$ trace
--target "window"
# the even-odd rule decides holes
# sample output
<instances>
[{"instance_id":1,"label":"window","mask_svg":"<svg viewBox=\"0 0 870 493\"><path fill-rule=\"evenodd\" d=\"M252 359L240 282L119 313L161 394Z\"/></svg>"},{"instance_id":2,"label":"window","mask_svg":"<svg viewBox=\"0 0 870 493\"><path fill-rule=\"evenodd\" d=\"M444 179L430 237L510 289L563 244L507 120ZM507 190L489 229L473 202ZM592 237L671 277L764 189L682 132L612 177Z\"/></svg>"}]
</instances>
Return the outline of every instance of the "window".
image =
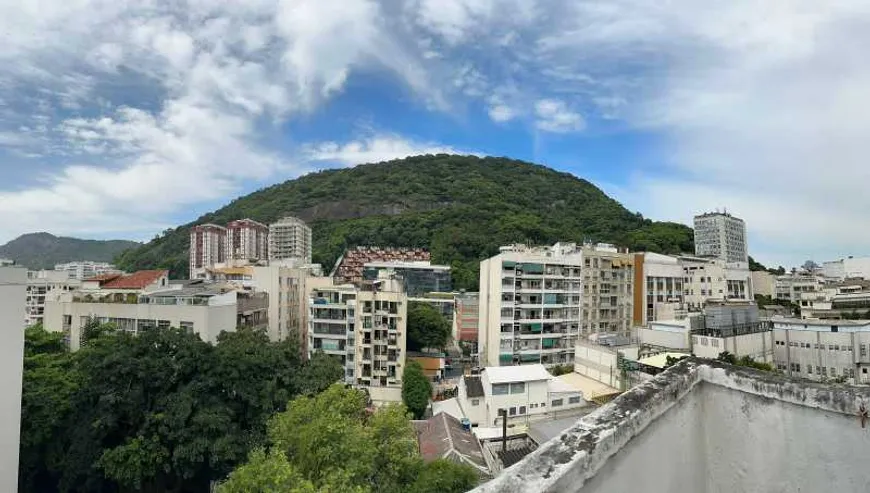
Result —
<instances>
[{"instance_id":1,"label":"window","mask_svg":"<svg viewBox=\"0 0 870 493\"><path fill-rule=\"evenodd\" d=\"M867 368L862 368L862 372L863 374L867 374Z\"/></svg>"},{"instance_id":2,"label":"window","mask_svg":"<svg viewBox=\"0 0 870 493\"><path fill-rule=\"evenodd\" d=\"M536 403L531 403L529 406L530 409L534 409L537 408L538 404Z\"/></svg>"},{"instance_id":3,"label":"window","mask_svg":"<svg viewBox=\"0 0 870 493\"><path fill-rule=\"evenodd\" d=\"M511 394L515 394L524 393L525 391L525 383L523 382L520 382L516 383L511 383L510 386L510 392Z\"/></svg>"},{"instance_id":4,"label":"window","mask_svg":"<svg viewBox=\"0 0 870 493\"><path fill-rule=\"evenodd\" d=\"M563 402L563 400L561 399L556 399L552 401L551 405L554 407L562 406Z\"/></svg>"},{"instance_id":5,"label":"window","mask_svg":"<svg viewBox=\"0 0 870 493\"><path fill-rule=\"evenodd\" d=\"M510 384L493 384L492 389L492 395L505 395L509 394L510 390Z\"/></svg>"},{"instance_id":6,"label":"window","mask_svg":"<svg viewBox=\"0 0 870 493\"><path fill-rule=\"evenodd\" d=\"M194 324L193 322L185 321L180 321L179 326L179 328L183 330L188 333L193 333L194 331Z\"/></svg>"},{"instance_id":7,"label":"window","mask_svg":"<svg viewBox=\"0 0 870 493\"><path fill-rule=\"evenodd\" d=\"M835 345L834 348L834 350L838 351L840 350L840 346L839 345Z\"/></svg>"},{"instance_id":8,"label":"window","mask_svg":"<svg viewBox=\"0 0 870 493\"><path fill-rule=\"evenodd\" d=\"M546 407L546 403L544 402L543 401L540 405L540 407Z\"/></svg>"},{"instance_id":9,"label":"window","mask_svg":"<svg viewBox=\"0 0 870 493\"><path fill-rule=\"evenodd\" d=\"M832 351L834 350L834 346L831 344L828 345L828 350Z\"/></svg>"},{"instance_id":10,"label":"window","mask_svg":"<svg viewBox=\"0 0 870 493\"><path fill-rule=\"evenodd\" d=\"M867 345L865 344L861 344L860 347L860 356L862 357L866 357L867 353Z\"/></svg>"},{"instance_id":11,"label":"window","mask_svg":"<svg viewBox=\"0 0 870 493\"><path fill-rule=\"evenodd\" d=\"M830 373L831 377L835 377L837 373L835 366L830 368Z\"/></svg>"},{"instance_id":12,"label":"window","mask_svg":"<svg viewBox=\"0 0 870 493\"><path fill-rule=\"evenodd\" d=\"M517 412L517 408L515 407L510 407L509 410L509 415L511 416L515 416Z\"/></svg>"},{"instance_id":13,"label":"window","mask_svg":"<svg viewBox=\"0 0 870 493\"><path fill-rule=\"evenodd\" d=\"M854 370L855 369L851 368L848 370L849 374L849 378L853 378L854 380L855 376L854 374Z\"/></svg>"},{"instance_id":14,"label":"window","mask_svg":"<svg viewBox=\"0 0 870 493\"><path fill-rule=\"evenodd\" d=\"M813 374L813 369L812 365L808 365L807 368L807 373L811 375Z\"/></svg>"},{"instance_id":15,"label":"window","mask_svg":"<svg viewBox=\"0 0 870 493\"><path fill-rule=\"evenodd\" d=\"M159 320L158 323L158 328L163 329L168 329L170 326L170 321L166 320Z\"/></svg>"},{"instance_id":16,"label":"window","mask_svg":"<svg viewBox=\"0 0 870 493\"><path fill-rule=\"evenodd\" d=\"M472 399L471 401L471 405L474 406L478 406L479 404L479 399Z\"/></svg>"},{"instance_id":17,"label":"window","mask_svg":"<svg viewBox=\"0 0 870 493\"><path fill-rule=\"evenodd\" d=\"M526 406L520 406L519 409L519 414L521 415L525 415L526 413Z\"/></svg>"},{"instance_id":18,"label":"window","mask_svg":"<svg viewBox=\"0 0 870 493\"><path fill-rule=\"evenodd\" d=\"M568 402L570 404L578 404L580 401L580 397L578 396L574 397L569 397Z\"/></svg>"},{"instance_id":19,"label":"window","mask_svg":"<svg viewBox=\"0 0 870 493\"><path fill-rule=\"evenodd\" d=\"M822 376L827 377L827 367L822 367L821 370L822 370L821 372Z\"/></svg>"}]
</instances>

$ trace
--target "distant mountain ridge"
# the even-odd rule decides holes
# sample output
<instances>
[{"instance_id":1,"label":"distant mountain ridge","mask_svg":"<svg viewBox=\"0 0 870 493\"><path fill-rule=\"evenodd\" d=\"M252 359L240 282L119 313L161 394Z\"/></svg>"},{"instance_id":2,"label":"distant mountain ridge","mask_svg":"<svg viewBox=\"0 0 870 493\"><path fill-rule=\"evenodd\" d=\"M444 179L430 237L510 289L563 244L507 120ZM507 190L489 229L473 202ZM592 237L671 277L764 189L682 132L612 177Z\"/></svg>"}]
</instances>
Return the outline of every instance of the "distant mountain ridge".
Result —
<instances>
[{"instance_id":1,"label":"distant mountain ridge","mask_svg":"<svg viewBox=\"0 0 870 493\"><path fill-rule=\"evenodd\" d=\"M125 250L132 248L140 247L141 243L124 240L89 240L67 237L61 237L43 232L22 235L0 247L0 258L8 258L23 266L36 270L41 269L51 269L58 263L83 260L105 262L110 262Z\"/></svg>"},{"instance_id":2,"label":"distant mountain ridge","mask_svg":"<svg viewBox=\"0 0 870 493\"><path fill-rule=\"evenodd\" d=\"M446 155L427 155L347 168L321 171L283 182L236 199L224 207L193 222L165 232L162 236L121 255L116 263L125 270L168 268L176 279L187 276L190 227L204 223L225 224L233 219L250 218L267 224L287 215L299 217L313 228L313 261L323 264L327 273L345 248L360 245L419 247L430 249L433 263L451 264L455 288L477 289L479 261L498 253L499 246L511 243L551 244L557 241L591 241L613 243L639 251L677 253L694 251L692 229L682 224L652 221L630 211L586 180L542 166L505 158Z\"/></svg>"}]
</instances>

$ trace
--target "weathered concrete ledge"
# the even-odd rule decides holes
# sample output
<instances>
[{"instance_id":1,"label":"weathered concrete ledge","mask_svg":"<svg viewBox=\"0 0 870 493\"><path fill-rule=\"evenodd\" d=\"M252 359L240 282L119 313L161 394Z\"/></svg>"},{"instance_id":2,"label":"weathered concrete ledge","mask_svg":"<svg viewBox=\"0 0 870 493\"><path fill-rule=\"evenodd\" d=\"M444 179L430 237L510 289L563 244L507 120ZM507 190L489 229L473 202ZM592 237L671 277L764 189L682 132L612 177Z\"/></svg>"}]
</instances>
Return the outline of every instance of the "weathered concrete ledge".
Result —
<instances>
[{"instance_id":1,"label":"weathered concrete ledge","mask_svg":"<svg viewBox=\"0 0 870 493\"><path fill-rule=\"evenodd\" d=\"M863 402L870 409L870 388L841 385L830 385L794 380L777 374L729 365L714 361L688 358L652 379L623 394L609 404L584 417L560 436L544 444L522 461L475 490L479 492L508 492L513 493L578 491L605 466L608 460L656 420L679 402L700 383L719 386L767 399L780 401L854 417L856 428L860 428L858 414Z\"/></svg>"}]
</instances>

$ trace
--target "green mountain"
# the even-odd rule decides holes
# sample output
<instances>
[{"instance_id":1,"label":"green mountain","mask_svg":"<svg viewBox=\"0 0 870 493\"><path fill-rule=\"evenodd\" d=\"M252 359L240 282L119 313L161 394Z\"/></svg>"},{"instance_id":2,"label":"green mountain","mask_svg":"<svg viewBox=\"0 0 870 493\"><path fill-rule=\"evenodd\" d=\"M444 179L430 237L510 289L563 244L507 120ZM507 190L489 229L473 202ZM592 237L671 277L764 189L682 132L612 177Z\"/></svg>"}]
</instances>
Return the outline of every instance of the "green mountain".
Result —
<instances>
[{"instance_id":1,"label":"green mountain","mask_svg":"<svg viewBox=\"0 0 870 493\"><path fill-rule=\"evenodd\" d=\"M141 246L138 242L119 240L102 241L98 240L87 240L65 237L58 237L48 233L41 232L22 235L0 247L0 258L10 258L18 263L31 269L53 269L55 264L79 260L84 260L106 262L111 261L119 254L128 249Z\"/></svg>"},{"instance_id":2,"label":"green mountain","mask_svg":"<svg viewBox=\"0 0 870 493\"><path fill-rule=\"evenodd\" d=\"M434 262L452 264L456 288L477 289L478 261L498 253L498 246L516 242L531 244L591 240L627 246L633 250L672 253L693 251L692 230L685 225L651 221L631 212L586 180L542 166L505 158L446 155L426 155L344 169L320 171L257 191L175 230L166 230L162 236L121 255L115 262L124 269L169 268L175 277L187 276L188 266L189 227L208 222L224 224L231 220L245 217L267 223L287 215L300 217L313 228L313 258L328 270L346 247L358 245L387 245L429 248Z\"/></svg>"}]
</instances>

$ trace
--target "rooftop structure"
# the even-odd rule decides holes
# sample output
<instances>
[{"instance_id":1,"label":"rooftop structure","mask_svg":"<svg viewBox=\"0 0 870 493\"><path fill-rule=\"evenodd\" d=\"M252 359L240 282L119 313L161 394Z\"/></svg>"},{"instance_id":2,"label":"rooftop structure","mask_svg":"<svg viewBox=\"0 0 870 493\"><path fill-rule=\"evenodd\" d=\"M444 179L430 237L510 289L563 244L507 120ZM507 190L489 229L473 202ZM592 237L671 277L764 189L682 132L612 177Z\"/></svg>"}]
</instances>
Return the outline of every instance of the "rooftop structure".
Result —
<instances>
[{"instance_id":1,"label":"rooftop structure","mask_svg":"<svg viewBox=\"0 0 870 493\"><path fill-rule=\"evenodd\" d=\"M694 217L694 236L695 252L699 257L718 258L727 262L748 262L746 227L744 221L727 213L714 212L699 215Z\"/></svg>"},{"instance_id":2,"label":"rooftop structure","mask_svg":"<svg viewBox=\"0 0 870 493\"><path fill-rule=\"evenodd\" d=\"M431 259L428 251L420 248L387 247L369 246L358 246L347 250L337 262L330 276L335 278L337 284L348 283L359 284L363 279L363 271L366 264L377 262L429 262Z\"/></svg>"},{"instance_id":3,"label":"rooftop structure","mask_svg":"<svg viewBox=\"0 0 870 493\"><path fill-rule=\"evenodd\" d=\"M363 267L363 280L374 280L386 272L401 280L408 296L415 297L420 297L432 292L450 292L452 288L450 266L442 265L433 265L428 261L376 261L365 263Z\"/></svg>"},{"instance_id":4,"label":"rooftop structure","mask_svg":"<svg viewBox=\"0 0 870 493\"><path fill-rule=\"evenodd\" d=\"M429 462L439 459L445 459L460 464L464 464L472 467L482 476L487 476L489 472L489 466L479 441L470 430L470 426L463 426L460 420L442 411L427 420L414 422L417 433L420 452L425 462Z\"/></svg>"},{"instance_id":5,"label":"rooftop structure","mask_svg":"<svg viewBox=\"0 0 870 493\"><path fill-rule=\"evenodd\" d=\"M823 262L822 271L824 276L829 279L844 280L848 278L860 278L870 280L870 257L849 257L832 261Z\"/></svg>"},{"instance_id":6,"label":"rooftop structure","mask_svg":"<svg viewBox=\"0 0 870 493\"><path fill-rule=\"evenodd\" d=\"M168 286L168 270L144 270L135 272L131 274L120 274L116 273L99 275L89 279L85 279L82 287L86 289L97 288L103 290L141 290L161 288Z\"/></svg>"},{"instance_id":7,"label":"rooftop structure","mask_svg":"<svg viewBox=\"0 0 870 493\"><path fill-rule=\"evenodd\" d=\"M764 372L689 358L616 398L610 403L579 419L574 425L489 482L478 487L474 492L525 493L551 492L616 493L639 491L656 493L741 491L754 492L783 491L870 491L870 478L862 465L870 438L865 423L867 414L865 403L870 401L870 388L821 385Z\"/></svg>"}]
</instances>

